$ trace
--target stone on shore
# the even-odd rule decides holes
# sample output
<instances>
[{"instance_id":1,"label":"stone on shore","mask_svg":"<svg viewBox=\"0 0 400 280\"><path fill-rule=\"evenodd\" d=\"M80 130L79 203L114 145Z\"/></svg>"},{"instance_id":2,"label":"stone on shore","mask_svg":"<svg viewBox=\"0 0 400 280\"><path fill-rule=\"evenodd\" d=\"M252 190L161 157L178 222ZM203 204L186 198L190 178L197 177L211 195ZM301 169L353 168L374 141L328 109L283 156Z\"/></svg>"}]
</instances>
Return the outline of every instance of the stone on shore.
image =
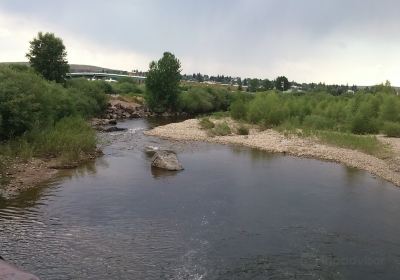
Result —
<instances>
[{"instance_id":1,"label":"stone on shore","mask_svg":"<svg viewBox=\"0 0 400 280\"><path fill-rule=\"evenodd\" d=\"M176 153L172 151L157 151L153 156L151 166L171 171L176 171L183 170L183 168L177 157Z\"/></svg>"}]
</instances>

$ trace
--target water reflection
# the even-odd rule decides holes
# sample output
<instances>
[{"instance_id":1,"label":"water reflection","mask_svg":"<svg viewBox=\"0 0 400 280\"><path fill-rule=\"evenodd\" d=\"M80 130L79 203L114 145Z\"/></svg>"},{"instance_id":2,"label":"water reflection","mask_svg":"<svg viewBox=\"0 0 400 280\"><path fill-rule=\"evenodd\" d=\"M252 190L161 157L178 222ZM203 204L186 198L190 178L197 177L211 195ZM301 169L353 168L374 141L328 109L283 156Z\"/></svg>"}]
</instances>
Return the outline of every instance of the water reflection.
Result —
<instances>
[{"instance_id":1,"label":"water reflection","mask_svg":"<svg viewBox=\"0 0 400 280\"><path fill-rule=\"evenodd\" d=\"M169 177L171 177L176 176L179 172L183 172L181 171L170 171L154 167L152 167L150 168L153 178L158 179Z\"/></svg>"},{"instance_id":2,"label":"water reflection","mask_svg":"<svg viewBox=\"0 0 400 280\"><path fill-rule=\"evenodd\" d=\"M149 125L143 120L135 120L121 124L136 132L109 136L115 138L105 149L105 156L76 170L67 172L49 185L27 191L10 202L0 201L0 251L11 261L45 279L261 279L397 279L400 271L400 225L397 221L400 210L400 190L364 172L346 168L334 163L288 157L235 146L225 146L199 143L183 144L144 136L141 130L134 130ZM181 172L170 172L150 167L150 159L142 151L147 144L177 151L185 170Z\"/></svg>"}]
</instances>

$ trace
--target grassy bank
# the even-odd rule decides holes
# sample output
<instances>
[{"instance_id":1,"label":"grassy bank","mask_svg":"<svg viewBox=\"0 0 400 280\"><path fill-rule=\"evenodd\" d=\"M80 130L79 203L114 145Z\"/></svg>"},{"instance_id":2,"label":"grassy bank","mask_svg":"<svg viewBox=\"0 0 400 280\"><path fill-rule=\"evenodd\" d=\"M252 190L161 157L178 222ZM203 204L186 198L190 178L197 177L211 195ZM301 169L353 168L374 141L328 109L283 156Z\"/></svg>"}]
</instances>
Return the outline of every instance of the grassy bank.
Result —
<instances>
[{"instance_id":1,"label":"grassy bank","mask_svg":"<svg viewBox=\"0 0 400 280\"><path fill-rule=\"evenodd\" d=\"M47 81L35 73L29 67L9 65L0 67L0 122L0 168L3 173L11 164L29 160L33 157L59 159L62 163L79 161L96 151L96 134L86 123L86 119L102 113L107 105L106 91L107 87L104 82L92 82L82 79L71 80L62 85Z\"/></svg>"},{"instance_id":2,"label":"grassy bank","mask_svg":"<svg viewBox=\"0 0 400 280\"><path fill-rule=\"evenodd\" d=\"M49 126L43 129L34 129L21 136L11 140L4 142L0 145L0 154L4 157L10 159L16 159L22 161L26 161L33 157L46 158L59 158L62 163L75 162L88 155L93 154L96 150L96 136L95 132L82 117L66 117L57 122L54 126Z\"/></svg>"}]
</instances>

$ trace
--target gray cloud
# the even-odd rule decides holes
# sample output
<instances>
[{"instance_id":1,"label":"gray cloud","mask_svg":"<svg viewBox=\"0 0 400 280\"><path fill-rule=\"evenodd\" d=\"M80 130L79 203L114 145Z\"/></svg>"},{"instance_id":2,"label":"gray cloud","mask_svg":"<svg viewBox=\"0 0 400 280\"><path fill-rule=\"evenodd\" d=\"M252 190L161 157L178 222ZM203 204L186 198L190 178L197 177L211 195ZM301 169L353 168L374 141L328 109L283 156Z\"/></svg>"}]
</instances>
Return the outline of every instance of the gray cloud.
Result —
<instances>
[{"instance_id":1,"label":"gray cloud","mask_svg":"<svg viewBox=\"0 0 400 280\"><path fill-rule=\"evenodd\" d=\"M400 20L396 12L400 10L400 2L393 0L334 0L288 0L188 1L182 0L154 1L79 1L75 0L63 1L38 0L34 1L12 0L1 0L0 10L4 13L27 18L54 26L56 30L62 30L102 46L117 50L132 51L151 57L159 57L164 50L169 50L175 53L188 65L186 71L208 71L251 76L273 76L285 71L294 78L308 80L343 80L343 75L337 72L328 77L310 70L316 67L334 67L338 71L351 60L355 62L373 59L372 64L376 64L379 60L384 64L389 63L387 51L399 46L398 32L400 25ZM346 82L353 81L358 82L359 77L349 78ZM394 54L393 63L400 60L399 55ZM330 63L324 64L323 59Z\"/></svg>"}]
</instances>

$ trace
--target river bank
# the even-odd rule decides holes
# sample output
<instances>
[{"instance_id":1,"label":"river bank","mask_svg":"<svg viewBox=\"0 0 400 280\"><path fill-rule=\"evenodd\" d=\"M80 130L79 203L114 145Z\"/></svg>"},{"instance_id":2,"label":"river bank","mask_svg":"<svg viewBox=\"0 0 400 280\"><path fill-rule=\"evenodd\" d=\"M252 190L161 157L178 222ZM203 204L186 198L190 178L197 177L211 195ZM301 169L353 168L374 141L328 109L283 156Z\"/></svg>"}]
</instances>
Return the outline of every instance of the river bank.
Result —
<instances>
[{"instance_id":1,"label":"river bank","mask_svg":"<svg viewBox=\"0 0 400 280\"><path fill-rule=\"evenodd\" d=\"M378 137L379 141L384 145L388 145L391 150L391 157L382 159L356 150L336 147L324 144L313 138L305 138L294 135L286 136L283 134L271 129L261 131L255 128L250 129L249 135L210 136L205 130L201 128L197 119L190 119L179 123L174 123L158 127L144 133L149 136L154 136L177 141L204 141L213 143L241 145L270 152L287 154L302 157L313 158L341 163L347 166L360 169L365 170L388 181L400 187L400 172L399 168L400 156L400 139L394 138ZM231 126L237 125L232 119L224 119Z\"/></svg>"},{"instance_id":2,"label":"river bank","mask_svg":"<svg viewBox=\"0 0 400 280\"><path fill-rule=\"evenodd\" d=\"M12 158L9 157L4 160L8 161L2 163L0 173L0 197L7 198L13 197L19 193L36 186L41 185L59 176L59 170L73 169L102 155L100 134L97 132L97 140L92 140L97 143L97 148L87 151L81 153L72 159L67 158L52 156L29 157L24 159L18 157ZM105 128L115 128L117 121L127 119L144 117L148 113L141 103L121 97L114 97L110 96L108 100L107 110L101 119L93 118L87 122L92 128L93 135L95 130L100 131L105 131ZM74 149L81 148L79 143Z\"/></svg>"}]
</instances>

